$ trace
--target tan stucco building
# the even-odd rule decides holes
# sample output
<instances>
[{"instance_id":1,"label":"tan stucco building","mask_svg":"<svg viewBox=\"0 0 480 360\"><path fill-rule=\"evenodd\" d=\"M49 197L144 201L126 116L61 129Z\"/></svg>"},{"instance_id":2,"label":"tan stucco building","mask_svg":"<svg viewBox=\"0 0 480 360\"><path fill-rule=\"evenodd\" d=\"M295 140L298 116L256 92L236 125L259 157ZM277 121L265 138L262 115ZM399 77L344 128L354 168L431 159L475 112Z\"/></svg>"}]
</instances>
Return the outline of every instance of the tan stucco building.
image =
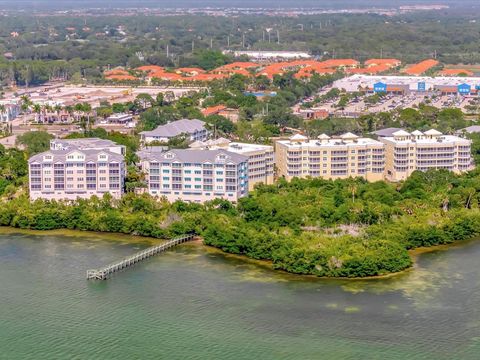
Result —
<instances>
[{"instance_id":1,"label":"tan stucco building","mask_svg":"<svg viewBox=\"0 0 480 360\"><path fill-rule=\"evenodd\" d=\"M330 137L324 134L320 135L317 139L310 139L298 133L287 140L278 140L275 145L275 154L278 176L290 180L295 177L303 178L310 177L319 177L327 179L341 179L351 177L362 177L369 181L383 180L385 163L385 147L383 143L369 138L361 138L350 132L337 137Z\"/></svg>"},{"instance_id":2,"label":"tan stucco building","mask_svg":"<svg viewBox=\"0 0 480 360\"><path fill-rule=\"evenodd\" d=\"M395 132L390 136L382 137L378 138L385 146L386 159L385 164L385 179L391 181L399 181L404 180L410 176L415 170L426 171L430 169L446 169L455 173L462 173L473 169L474 165L471 153L471 141L457 136L445 135L436 130L432 129L423 133L417 130L410 133L401 129Z\"/></svg>"}]
</instances>

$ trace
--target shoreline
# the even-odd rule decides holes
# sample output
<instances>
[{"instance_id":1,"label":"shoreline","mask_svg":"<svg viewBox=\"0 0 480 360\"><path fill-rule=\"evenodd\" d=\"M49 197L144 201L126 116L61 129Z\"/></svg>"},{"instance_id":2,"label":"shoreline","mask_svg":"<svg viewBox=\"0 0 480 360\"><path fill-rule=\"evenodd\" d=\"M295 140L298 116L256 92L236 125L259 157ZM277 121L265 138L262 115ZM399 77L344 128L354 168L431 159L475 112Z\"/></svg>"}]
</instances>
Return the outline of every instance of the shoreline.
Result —
<instances>
[{"instance_id":1,"label":"shoreline","mask_svg":"<svg viewBox=\"0 0 480 360\"><path fill-rule=\"evenodd\" d=\"M203 244L203 239L199 238L189 243L198 246L203 246L207 252L214 253L222 256L258 266L300 280L312 280L316 279L323 280L344 280L367 281L387 279L399 276L415 270L417 266L417 260L421 255L438 251L446 251L452 248L463 246L479 239L473 238L468 240L456 241L450 244L437 245L429 247L423 247L407 250L409 255L412 260L412 266L401 271L387 274L363 277L324 277L308 274L299 274L293 273L280 269L274 269L272 260L260 260L247 257L246 255L229 253L213 246ZM105 241L113 241L134 244L147 244L151 246L168 240L129 234L106 232L100 232L76 230L65 229L43 230L37 230L16 228L7 226L0 226L0 235L19 234L42 236L63 236L69 238L87 237Z\"/></svg>"}]
</instances>

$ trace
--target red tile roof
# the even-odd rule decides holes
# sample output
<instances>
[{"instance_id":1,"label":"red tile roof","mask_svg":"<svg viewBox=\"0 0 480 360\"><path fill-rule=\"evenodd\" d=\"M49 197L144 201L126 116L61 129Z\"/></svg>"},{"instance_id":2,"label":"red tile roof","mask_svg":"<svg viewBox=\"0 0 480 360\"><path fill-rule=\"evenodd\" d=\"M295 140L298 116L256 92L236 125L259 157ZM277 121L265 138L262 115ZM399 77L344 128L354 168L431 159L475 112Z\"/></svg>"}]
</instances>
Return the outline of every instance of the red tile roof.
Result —
<instances>
[{"instance_id":1,"label":"red tile roof","mask_svg":"<svg viewBox=\"0 0 480 360\"><path fill-rule=\"evenodd\" d=\"M390 67L395 67L401 65L401 61L397 59L391 58L389 59L370 59L364 62L366 63L364 63L367 67L369 66L373 66L384 65Z\"/></svg>"},{"instance_id":2,"label":"red tile roof","mask_svg":"<svg viewBox=\"0 0 480 360\"><path fill-rule=\"evenodd\" d=\"M203 69L195 67L182 67L184 68L180 68L176 69L177 72L186 73L203 73L207 72Z\"/></svg>"},{"instance_id":3,"label":"red tile roof","mask_svg":"<svg viewBox=\"0 0 480 360\"><path fill-rule=\"evenodd\" d=\"M218 105L216 106L208 107L204 109L201 110L201 111L204 116L208 116L217 114L223 110L227 109L227 107L223 105Z\"/></svg>"},{"instance_id":4,"label":"red tile roof","mask_svg":"<svg viewBox=\"0 0 480 360\"><path fill-rule=\"evenodd\" d=\"M105 76L105 79L110 80L138 80L135 76L129 75L118 75L112 74L114 75L109 75Z\"/></svg>"},{"instance_id":5,"label":"red tile roof","mask_svg":"<svg viewBox=\"0 0 480 360\"><path fill-rule=\"evenodd\" d=\"M417 64L411 66L404 71L407 74L412 75L416 75L416 76L420 75L424 73L428 70L438 65L440 63L437 61L432 59L428 59L421 62Z\"/></svg>"},{"instance_id":6,"label":"red tile roof","mask_svg":"<svg viewBox=\"0 0 480 360\"><path fill-rule=\"evenodd\" d=\"M473 76L474 74L472 71L464 69L444 69L438 73L440 74L438 75L445 76L457 76L461 74L463 74L467 76Z\"/></svg>"},{"instance_id":7,"label":"red tile roof","mask_svg":"<svg viewBox=\"0 0 480 360\"><path fill-rule=\"evenodd\" d=\"M106 76L117 75L129 75L128 71L125 71L127 70L117 68L117 69L108 70L104 71L104 75Z\"/></svg>"},{"instance_id":8,"label":"red tile roof","mask_svg":"<svg viewBox=\"0 0 480 360\"><path fill-rule=\"evenodd\" d=\"M137 70L147 72L158 72L166 70L163 67L155 65L144 65L146 66L141 66L136 69Z\"/></svg>"}]
</instances>

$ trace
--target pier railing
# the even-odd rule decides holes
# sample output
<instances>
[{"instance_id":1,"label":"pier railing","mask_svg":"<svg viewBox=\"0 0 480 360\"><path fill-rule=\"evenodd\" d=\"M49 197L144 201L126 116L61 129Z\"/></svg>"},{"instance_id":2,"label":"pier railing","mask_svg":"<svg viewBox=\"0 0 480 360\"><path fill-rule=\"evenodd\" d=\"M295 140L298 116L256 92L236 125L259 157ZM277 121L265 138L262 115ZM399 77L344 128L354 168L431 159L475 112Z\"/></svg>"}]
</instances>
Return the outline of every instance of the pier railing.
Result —
<instances>
[{"instance_id":1,"label":"pier railing","mask_svg":"<svg viewBox=\"0 0 480 360\"><path fill-rule=\"evenodd\" d=\"M194 239L194 235L184 235L186 236L179 237L166 242L160 245L153 246L143 250L133 255L99 269L95 269L87 270L87 280L106 280L108 276L123 269L127 268L141 261L151 257L157 254L165 251L173 247L186 242L190 241Z\"/></svg>"}]
</instances>

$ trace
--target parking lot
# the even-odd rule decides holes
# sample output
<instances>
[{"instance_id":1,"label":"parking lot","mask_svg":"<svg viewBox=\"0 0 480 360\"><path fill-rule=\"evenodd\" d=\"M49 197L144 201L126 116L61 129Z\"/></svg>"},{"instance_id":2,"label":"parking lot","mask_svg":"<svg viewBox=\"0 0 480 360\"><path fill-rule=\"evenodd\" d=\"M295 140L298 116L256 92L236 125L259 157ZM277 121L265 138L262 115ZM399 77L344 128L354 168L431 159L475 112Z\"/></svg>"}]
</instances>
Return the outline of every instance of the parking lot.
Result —
<instances>
[{"instance_id":1,"label":"parking lot","mask_svg":"<svg viewBox=\"0 0 480 360\"><path fill-rule=\"evenodd\" d=\"M323 109L336 116L356 117L366 114L382 112L387 112L409 108L416 108L422 103L439 109L452 108L458 108L467 114L473 114L478 112L478 104L477 97L472 95L465 96L457 95L444 95L432 93L427 94L415 92L403 95L392 94L388 94L377 97L372 93L360 94L354 95L353 93L345 94L351 97L345 106L338 106L344 93L338 97L315 102L315 99L320 99L332 88L325 88L314 98L305 99L305 102L314 102L314 107Z\"/></svg>"}]
</instances>

